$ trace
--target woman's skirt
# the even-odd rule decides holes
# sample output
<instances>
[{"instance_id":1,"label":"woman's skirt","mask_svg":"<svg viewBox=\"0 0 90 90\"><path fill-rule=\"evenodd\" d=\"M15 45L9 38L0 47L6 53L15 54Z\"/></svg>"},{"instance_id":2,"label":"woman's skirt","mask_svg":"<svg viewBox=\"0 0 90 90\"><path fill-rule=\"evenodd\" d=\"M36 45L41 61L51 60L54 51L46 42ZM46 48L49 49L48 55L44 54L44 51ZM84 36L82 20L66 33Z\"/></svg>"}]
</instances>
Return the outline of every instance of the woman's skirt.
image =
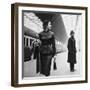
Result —
<instances>
[{"instance_id":1,"label":"woman's skirt","mask_svg":"<svg viewBox=\"0 0 90 90\"><path fill-rule=\"evenodd\" d=\"M51 65L52 55L49 55L41 54L40 57L41 64L40 67L41 65L40 69L40 73L46 75L44 76L49 76L50 75Z\"/></svg>"}]
</instances>

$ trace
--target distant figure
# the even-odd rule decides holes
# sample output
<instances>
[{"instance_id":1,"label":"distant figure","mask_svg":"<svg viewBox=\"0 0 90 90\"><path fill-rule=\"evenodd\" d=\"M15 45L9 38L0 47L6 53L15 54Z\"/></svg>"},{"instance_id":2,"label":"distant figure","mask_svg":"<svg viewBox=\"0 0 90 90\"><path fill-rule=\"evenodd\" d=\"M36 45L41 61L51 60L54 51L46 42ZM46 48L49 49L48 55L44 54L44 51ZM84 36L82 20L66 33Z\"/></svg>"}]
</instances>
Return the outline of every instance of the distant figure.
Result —
<instances>
[{"instance_id":1,"label":"distant figure","mask_svg":"<svg viewBox=\"0 0 90 90\"><path fill-rule=\"evenodd\" d=\"M71 36L68 41L68 47L67 45L68 51L68 61L70 64L70 71L73 72L75 71L74 66L75 63L76 65L76 47L74 35L74 31L71 31L70 34Z\"/></svg>"},{"instance_id":2,"label":"distant figure","mask_svg":"<svg viewBox=\"0 0 90 90\"><path fill-rule=\"evenodd\" d=\"M40 62L40 44L41 44L39 39L37 39L33 41L33 47L32 45L33 49L33 55L34 53L33 58L34 59L36 59L36 72L37 74L40 70L40 66L39 68L40 64L39 66Z\"/></svg>"},{"instance_id":3,"label":"distant figure","mask_svg":"<svg viewBox=\"0 0 90 90\"><path fill-rule=\"evenodd\" d=\"M49 21L45 22L44 23L43 28L44 26L44 31L43 31L39 34L40 42L41 40L40 53L40 57L41 65L41 69L40 73L46 76L49 76L50 75L51 65L52 56L53 58L56 52L55 41L54 33L50 31L51 29L51 22Z\"/></svg>"}]
</instances>

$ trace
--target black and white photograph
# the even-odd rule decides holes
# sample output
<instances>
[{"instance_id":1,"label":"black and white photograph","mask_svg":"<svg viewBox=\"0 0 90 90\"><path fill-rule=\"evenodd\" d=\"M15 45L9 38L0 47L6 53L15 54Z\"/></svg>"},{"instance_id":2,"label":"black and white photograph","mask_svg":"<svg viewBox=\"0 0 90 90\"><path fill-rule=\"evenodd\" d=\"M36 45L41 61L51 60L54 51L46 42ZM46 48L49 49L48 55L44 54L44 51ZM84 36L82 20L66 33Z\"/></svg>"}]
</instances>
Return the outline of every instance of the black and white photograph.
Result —
<instances>
[{"instance_id":1,"label":"black and white photograph","mask_svg":"<svg viewBox=\"0 0 90 90\"><path fill-rule=\"evenodd\" d=\"M72 75L70 76L76 75L80 75L82 67L81 66L82 61L81 60L81 28L82 20L81 22L82 15L79 13L74 13L76 14L70 13L66 13L60 12L62 13L48 12L39 12L27 11L23 11L23 29L22 27L24 34L24 67L23 76L26 77L31 77L54 76L61 76ZM32 69L33 67L33 71Z\"/></svg>"},{"instance_id":2,"label":"black and white photograph","mask_svg":"<svg viewBox=\"0 0 90 90\"><path fill-rule=\"evenodd\" d=\"M66 82L82 81L86 81L86 31L86 12L84 8L69 8L71 7L63 8L64 7L59 8L54 7L50 8L49 6L47 7L40 7L35 6L29 7L21 5L22 6L18 6L18 83L21 84L30 84L41 83Z\"/></svg>"}]
</instances>

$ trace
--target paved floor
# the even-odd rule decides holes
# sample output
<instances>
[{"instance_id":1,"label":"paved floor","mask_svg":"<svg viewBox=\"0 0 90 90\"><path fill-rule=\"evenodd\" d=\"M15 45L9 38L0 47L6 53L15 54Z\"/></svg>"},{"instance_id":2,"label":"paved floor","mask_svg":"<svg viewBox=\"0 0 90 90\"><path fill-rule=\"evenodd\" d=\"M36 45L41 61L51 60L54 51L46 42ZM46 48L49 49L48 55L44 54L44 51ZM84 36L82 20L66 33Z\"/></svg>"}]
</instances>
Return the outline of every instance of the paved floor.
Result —
<instances>
[{"instance_id":1,"label":"paved floor","mask_svg":"<svg viewBox=\"0 0 90 90\"><path fill-rule=\"evenodd\" d=\"M77 53L77 64L75 64L75 67L76 71L74 72L70 72L69 67L69 63L67 63L67 52L61 52L63 53L59 53L56 58L57 70L53 70L53 60L52 58L51 72L50 76L61 76L74 75L79 75L81 71L81 65L80 52ZM40 77L44 75L36 74L36 60L32 60L30 61L24 62L24 77L39 77L40 75Z\"/></svg>"}]
</instances>

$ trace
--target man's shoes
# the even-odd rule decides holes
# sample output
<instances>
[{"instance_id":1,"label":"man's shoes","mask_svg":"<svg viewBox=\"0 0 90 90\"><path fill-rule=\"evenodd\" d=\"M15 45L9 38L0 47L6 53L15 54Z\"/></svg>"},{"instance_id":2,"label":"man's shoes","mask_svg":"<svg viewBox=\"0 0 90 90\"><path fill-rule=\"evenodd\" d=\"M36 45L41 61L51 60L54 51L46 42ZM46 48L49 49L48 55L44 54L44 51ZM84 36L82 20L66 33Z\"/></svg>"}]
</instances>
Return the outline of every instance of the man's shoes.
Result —
<instances>
[{"instance_id":1,"label":"man's shoes","mask_svg":"<svg viewBox=\"0 0 90 90\"><path fill-rule=\"evenodd\" d=\"M73 70L69 70L72 72L76 71L74 68Z\"/></svg>"}]
</instances>

